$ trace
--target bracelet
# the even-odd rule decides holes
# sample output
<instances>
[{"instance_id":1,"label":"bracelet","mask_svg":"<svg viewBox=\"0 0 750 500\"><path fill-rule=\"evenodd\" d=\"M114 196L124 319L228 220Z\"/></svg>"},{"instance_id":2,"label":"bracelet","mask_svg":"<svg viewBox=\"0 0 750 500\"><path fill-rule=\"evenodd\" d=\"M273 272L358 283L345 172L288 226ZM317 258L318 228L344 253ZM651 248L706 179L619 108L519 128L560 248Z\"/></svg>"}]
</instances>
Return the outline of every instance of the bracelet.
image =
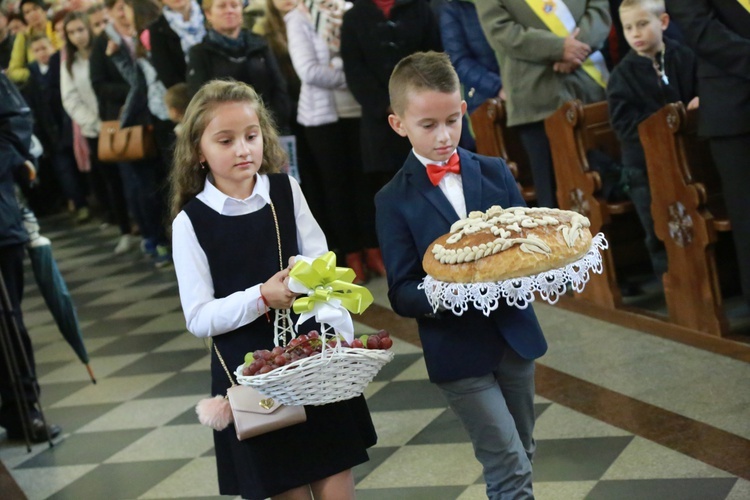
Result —
<instances>
[{"instance_id":1,"label":"bracelet","mask_svg":"<svg viewBox=\"0 0 750 500\"><path fill-rule=\"evenodd\" d=\"M270 307L269 303L265 297L263 296L262 291L258 300L259 304L262 301L265 311L265 315L268 323L270 323L271 322L269 313ZM257 308L260 309L260 307Z\"/></svg>"}]
</instances>

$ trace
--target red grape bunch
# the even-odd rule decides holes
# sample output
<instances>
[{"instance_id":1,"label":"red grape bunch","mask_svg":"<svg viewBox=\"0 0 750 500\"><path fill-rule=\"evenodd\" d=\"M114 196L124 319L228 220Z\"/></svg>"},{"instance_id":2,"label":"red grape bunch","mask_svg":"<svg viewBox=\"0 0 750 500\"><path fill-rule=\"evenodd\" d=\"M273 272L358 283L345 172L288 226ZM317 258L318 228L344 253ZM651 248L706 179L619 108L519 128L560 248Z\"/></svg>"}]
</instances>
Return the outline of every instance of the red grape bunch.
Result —
<instances>
[{"instance_id":1,"label":"red grape bunch","mask_svg":"<svg viewBox=\"0 0 750 500\"><path fill-rule=\"evenodd\" d=\"M299 360L320 354L323 342L318 332L314 330L305 335L301 335L291 340L286 347L277 346L270 350L258 350L246 354L242 372L243 376L250 376L268 373L273 370ZM327 345L332 348L339 342L343 348L390 349L394 343L385 329L378 332L370 335L363 335L354 339L350 345L341 338L328 340Z\"/></svg>"}]
</instances>

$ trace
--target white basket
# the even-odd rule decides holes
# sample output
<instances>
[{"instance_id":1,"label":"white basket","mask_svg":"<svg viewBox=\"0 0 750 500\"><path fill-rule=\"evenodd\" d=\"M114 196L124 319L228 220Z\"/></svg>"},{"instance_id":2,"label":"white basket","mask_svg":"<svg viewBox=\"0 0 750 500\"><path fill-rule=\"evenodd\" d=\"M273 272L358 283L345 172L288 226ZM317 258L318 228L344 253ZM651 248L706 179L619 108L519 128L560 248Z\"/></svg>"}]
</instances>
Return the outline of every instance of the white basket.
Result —
<instances>
[{"instance_id":1,"label":"white basket","mask_svg":"<svg viewBox=\"0 0 750 500\"><path fill-rule=\"evenodd\" d=\"M455 283L439 281L428 275L418 287L424 289L430 303L435 311L442 307L460 316L472 305L487 316L499 306L502 300L510 306L524 309L534 301L536 292L544 300L551 304L556 303L560 295L564 293L569 285L575 292L581 292L589 279L591 272L602 273L603 265L601 251L609 247L603 234L599 233L593 239L590 247L586 254L578 260L561 268L529 276L488 283Z\"/></svg>"},{"instance_id":2,"label":"white basket","mask_svg":"<svg viewBox=\"0 0 750 500\"><path fill-rule=\"evenodd\" d=\"M275 369L268 373L249 376L242 375L243 364L236 368L235 375L238 383L254 387L264 395L271 397L286 405L322 405L353 398L363 393L366 387L384 365L393 359L393 354L390 350L336 347L328 347L326 343L325 329L321 327L322 352L296 361Z\"/></svg>"}]
</instances>

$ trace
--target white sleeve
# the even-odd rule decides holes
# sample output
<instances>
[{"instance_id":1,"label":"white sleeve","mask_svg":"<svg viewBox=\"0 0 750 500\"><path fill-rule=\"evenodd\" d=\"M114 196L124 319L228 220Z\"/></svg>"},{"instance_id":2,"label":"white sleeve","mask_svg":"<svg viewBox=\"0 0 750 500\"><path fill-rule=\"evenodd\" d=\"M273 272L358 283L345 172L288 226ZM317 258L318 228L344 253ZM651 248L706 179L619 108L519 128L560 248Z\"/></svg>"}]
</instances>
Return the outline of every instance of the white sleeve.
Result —
<instances>
[{"instance_id":1,"label":"white sleeve","mask_svg":"<svg viewBox=\"0 0 750 500\"><path fill-rule=\"evenodd\" d=\"M293 196L294 210L297 229L298 248L301 255L314 258L322 255L328 251L328 247L324 233L310 211L309 207L298 183L293 177L289 177Z\"/></svg>"},{"instance_id":2,"label":"white sleeve","mask_svg":"<svg viewBox=\"0 0 750 500\"><path fill-rule=\"evenodd\" d=\"M220 299L214 297L213 283L207 258L197 239L193 226L185 211L179 213L172 224L173 252L173 260L178 283L180 299L188 331L198 337L210 337L232 331L257 319L266 310L261 298L259 284Z\"/></svg>"},{"instance_id":3,"label":"white sleeve","mask_svg":"<svg viewBox=\"0 0 750 500\"><path fill-rule=\"evenodd\" d=\"M294 69L302 82L317 87L328 89L338 89L345 86L345 75L342 68L335 68L318 60L315 45L317 35L312 27L300 12L291 12L287 18L287 26L288 48Z\"/></svg>"}]
</instances>

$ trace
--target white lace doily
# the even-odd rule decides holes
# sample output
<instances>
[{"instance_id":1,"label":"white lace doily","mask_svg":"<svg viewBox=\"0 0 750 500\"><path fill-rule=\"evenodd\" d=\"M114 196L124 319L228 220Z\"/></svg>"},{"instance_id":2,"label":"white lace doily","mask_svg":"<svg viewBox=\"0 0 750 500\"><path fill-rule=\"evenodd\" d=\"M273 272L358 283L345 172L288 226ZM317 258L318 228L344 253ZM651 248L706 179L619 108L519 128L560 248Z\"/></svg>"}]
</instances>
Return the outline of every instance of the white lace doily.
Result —
<instances>
[{"instance_id":1,"label":"white lace doily","mask_svg":"<svg viewBox=\"0 0 750 500\"><path fill-rule=\"evenodd\" d=\"M499 306L501 300L505 300L508 305L524 309L535 300L535 292L548 303L554 304L565 291L568 285L576 292L582 291L590 276L591 271L602 274L602 257L600 251L609 247L603 234L599 233L592 240L591 247L583 257L576 261L563 267L534 275L495 282L479 283L455 283L439 281L428 275L418 287L424 289L429 301L436 313L440 307L451 311L457 315L461 315L472 305L487 316Z\"/></svg>"}]
</instances>

